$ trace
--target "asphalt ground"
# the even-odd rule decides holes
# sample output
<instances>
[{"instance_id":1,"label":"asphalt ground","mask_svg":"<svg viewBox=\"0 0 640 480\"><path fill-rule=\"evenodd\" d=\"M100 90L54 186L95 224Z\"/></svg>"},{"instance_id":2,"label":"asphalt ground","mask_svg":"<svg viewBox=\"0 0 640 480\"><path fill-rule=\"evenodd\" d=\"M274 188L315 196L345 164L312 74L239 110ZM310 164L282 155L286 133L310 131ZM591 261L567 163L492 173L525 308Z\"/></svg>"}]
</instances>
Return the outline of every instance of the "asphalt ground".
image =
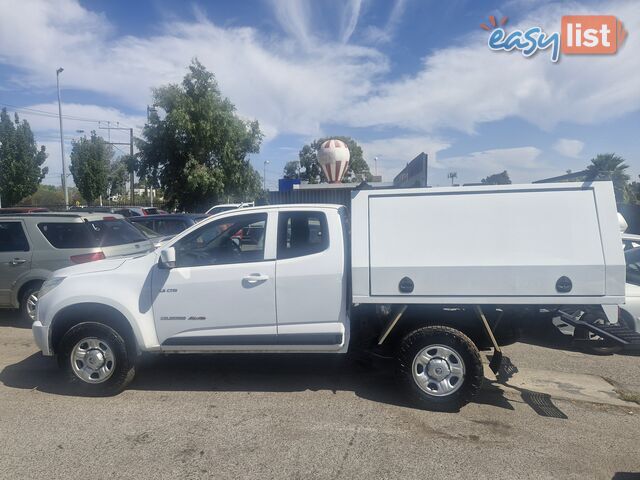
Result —
<instances>
[{"instance_id":1,"label":"asphalt ground","mask_svg":"<svg viewBox=\"0 0 640 480\"><path fill-rule=\"evenodd\" d=\"M341 357L316 355L181 355L144 357L131 386L115 398L82 398L67 392L54 360L38 353L30 333L12 312L0 311L0 479L126 478L307 479L519 478L640 479L640 405L631 401L640 398L640 355L592 356L575 350L561 337L532 337L503 349L512 375L505 383L489 374L476 400L454 414L422 411L406 403L391 371L354 364Z\"/></svg>"}]
</instances>

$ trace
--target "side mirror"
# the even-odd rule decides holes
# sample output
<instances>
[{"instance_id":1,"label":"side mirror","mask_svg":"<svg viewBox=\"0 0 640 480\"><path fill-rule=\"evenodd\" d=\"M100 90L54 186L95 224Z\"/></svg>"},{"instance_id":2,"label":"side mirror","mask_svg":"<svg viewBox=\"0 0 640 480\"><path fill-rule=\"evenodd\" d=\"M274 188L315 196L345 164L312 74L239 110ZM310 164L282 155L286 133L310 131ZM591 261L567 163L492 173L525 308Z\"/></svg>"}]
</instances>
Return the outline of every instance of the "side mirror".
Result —
<instances>
[{"instance_id":1,"label":"side mirror","mask_svg":"<svg viewBox=\"0 0 640 480\"><path fill-rule=\"evenodd\" d=\"M176 267L176 255L175 248L171 247L160 250L160 259L159 264L160 268L171 269Z\"/></svg>"}]
</instances>

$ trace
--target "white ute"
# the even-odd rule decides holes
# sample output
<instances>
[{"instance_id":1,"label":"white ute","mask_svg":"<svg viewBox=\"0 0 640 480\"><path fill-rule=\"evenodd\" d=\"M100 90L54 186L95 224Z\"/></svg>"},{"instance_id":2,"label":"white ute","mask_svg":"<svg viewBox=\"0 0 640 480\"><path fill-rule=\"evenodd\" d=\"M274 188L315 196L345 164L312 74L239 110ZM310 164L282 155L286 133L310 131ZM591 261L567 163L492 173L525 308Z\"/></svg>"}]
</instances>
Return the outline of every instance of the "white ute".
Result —
<instances>
[{"instance_id":1,"label":"white ute","mask_svg":"<svg viewBox=\"0 0 640 480\"><path fill-rule=\"evenodd\" d=\"M560 315L577 326L594 329L606 341L633 343L616 323L618 305L625 301L625 268L612 185L608 181L589 184L516 185L413 189L360 190L353 193L350 216L346 207L333 205L288 205L245 208L215 215L179 234L160 249L136 258L106 260L59 270L42 286L33 334L44 355L56 355L71 382L86 394L113 394L123 389L133 376L136 360L140 352L318 352L343 354L352 351L393 358L409 394L422 408L455 409L467 403L480 387L484 373L478 349L495 348L491 368L498 369L501 343L515 341L518 322L533 322L545 315Z\"/></svg>"}]
</instances>

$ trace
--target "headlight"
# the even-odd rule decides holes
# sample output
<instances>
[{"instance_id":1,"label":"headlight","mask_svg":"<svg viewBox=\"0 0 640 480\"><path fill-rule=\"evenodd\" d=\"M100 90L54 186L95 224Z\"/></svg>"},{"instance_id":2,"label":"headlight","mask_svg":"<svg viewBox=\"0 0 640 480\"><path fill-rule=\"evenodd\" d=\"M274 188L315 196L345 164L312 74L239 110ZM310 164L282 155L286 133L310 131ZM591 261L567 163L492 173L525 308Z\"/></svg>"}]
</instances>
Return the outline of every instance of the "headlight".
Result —
<instances>
[{"instance_id":1,"label":"headlight","mask_svg":"<svg viewBox=\"0 0 640 480\"><path fill-rule=\"evenodd\" d=\"M38 298L42 297L49 292L59 285L66 277L51 277L43 283L40 289L38 294Z\"/></svg>"}]
</instances>

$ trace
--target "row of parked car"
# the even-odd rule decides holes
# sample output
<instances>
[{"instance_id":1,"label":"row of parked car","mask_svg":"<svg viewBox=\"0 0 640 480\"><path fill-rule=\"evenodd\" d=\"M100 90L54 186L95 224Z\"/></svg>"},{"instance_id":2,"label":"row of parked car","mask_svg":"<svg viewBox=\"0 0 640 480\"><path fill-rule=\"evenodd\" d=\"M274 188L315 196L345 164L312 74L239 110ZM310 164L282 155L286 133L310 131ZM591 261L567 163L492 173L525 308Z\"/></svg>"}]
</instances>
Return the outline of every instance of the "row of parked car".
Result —
<instances>
[{"instance_id":1,"label":"row of parked car","mask_svg":"<svg viewBox=\"0 0 640 480\"><path fill-rule=\"evenodd\" d=\"M53 271L75 264L94 261L112 257L143 254L159 246L170 238L211 215L232 209L246 207L250 204L227 204L214 206L204 214L171 214L154 207L129 207L125 208L99 207L90 208L74 207L64 212L51 212L43 208L0 208L0 308L20 308L22 318L29 323L34 320L40 286Z\"/></svg>"}]
</instances>

